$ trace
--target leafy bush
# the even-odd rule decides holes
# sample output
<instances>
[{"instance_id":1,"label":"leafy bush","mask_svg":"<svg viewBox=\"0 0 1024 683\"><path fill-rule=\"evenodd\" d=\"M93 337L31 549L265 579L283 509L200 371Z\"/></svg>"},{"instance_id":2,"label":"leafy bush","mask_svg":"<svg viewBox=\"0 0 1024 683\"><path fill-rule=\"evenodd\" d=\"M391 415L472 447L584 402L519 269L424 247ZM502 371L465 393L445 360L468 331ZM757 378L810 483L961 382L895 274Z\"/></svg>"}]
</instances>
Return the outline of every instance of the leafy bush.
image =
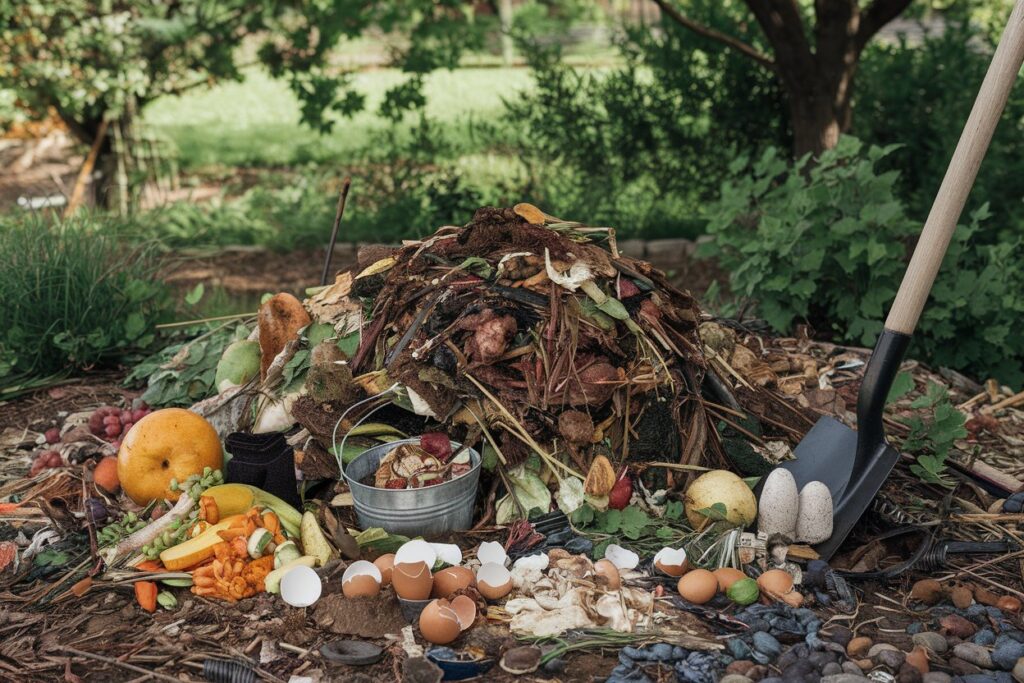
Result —
<instances>
[{"instance_id":1,"label":"leafy bush","mask_svg":"<svg viewBox=\"0 0 1024 683\"><path fill-rule=\"evenodd\" d=\"M524 130L519 146L533 177L534 200L556 215L586 216L588 221L616 226L624 236L650 237L701 233L703 202L710 199L726 173L731 147L788 146L789 136L781 91L773 75L715 42L696 35L668 22L657 35L646 26L628 30L619 45L626 64L610 71L577 70L561 61L557 51L528 45L536 85L530 92L507 101L510 122ZM694 12L707 23L757 44L760 36L757 27L744 23L731 5L700 0Z\"/></svg>"},{"instance_id":2,"label":"leafy bush","mask_svg":"<svg viewBox=\"0 0 1024 683\"><path fill-rule=\"evenodd\" d=\"M994 45L991 37L966 18L947 16L942 32L926 38L921 44L910 45L905 41L895 44L873 42L863 55L858 69L852 132L861 139L878 145L901 144L884 162L884 167L900 170L898 192L906 201L910 215L924 220L968 116L989 63ZM988 202L995 219L984 233L974 238L990 243L1019 232L1024 219L1024 156L1020 152L1020 141L1024 133L1024 88L1014 88L973 188L968 209L972 210Z\"/></svg>"},{"instance_id":3,"label":"leafy bush","mask_svg":"<svg viewBox=\"0 0 1024 683\"><path fill-rule=\"evenodd\" d=\"M153 342L152 323L168 306L164 288L157 280L157 252L152 243L133 245L124 238L116 225L91 216L64 222L37 215L0 219L0 299L4 304L0 309L0 384L7 385L22 377L48 375L71 369L82 369L115 360L128 351L146 347Z\"/></svg>"},{"instance_id":4,"label":"leafy bush","mask_svg":"<svg viewBox=\"0 0 1024 683\"><path fill-rule=\"evenodd\" d=\"M896 196L897 172L878 170L894 147L866 147L854 138L844 137L836 148L824 154L817 165L804 158L790 165L772 148L752 162L745 156L738 157L730 167L737 177L723 184L720 200L710 208L708 229L714 240L703 247L705 254L716 256L729 275L733 293L757 301L760 313L779 332L789 332L794 322L806 321L820 334L853 344L872 345L902 279L911 243L920 225L908 219L903 201ZM914 352L933 362L1018 384L1024 379L1024 349L1018 341L1024 334L1024 268L1020 264L1024 251L1020 239L995 245L978 244L975 240L988 213L985 206L971 214L970 224L958 228L915 336Z\"/></svg>"}]
</instances>

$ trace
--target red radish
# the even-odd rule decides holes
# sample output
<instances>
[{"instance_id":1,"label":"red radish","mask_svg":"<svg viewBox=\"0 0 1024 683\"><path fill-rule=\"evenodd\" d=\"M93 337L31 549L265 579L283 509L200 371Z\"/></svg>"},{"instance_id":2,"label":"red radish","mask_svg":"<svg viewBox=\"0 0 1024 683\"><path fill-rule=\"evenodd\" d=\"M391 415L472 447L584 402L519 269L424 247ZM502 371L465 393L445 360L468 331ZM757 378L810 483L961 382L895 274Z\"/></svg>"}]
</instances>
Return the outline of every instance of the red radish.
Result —
<instances>
[{"instance_id":1,"label":"red radish","mask_svg":"<svg viewBox=\"0 0 1024 683\"><path fill-rule=\"evenodd\" d=\"M136 408L131 413L131 417L130 422L135 423L142 419L148 412L147 410L140 408Z\"/></svg>"},{"instance_id":2,"label":"red radish","mask_svg":"<svg viewBox=\"0 0 1024 683\"><path fill-rule=\"evenodd\" d=\"M627 469L624 467L618 478L609 495L609 508L619 510L624 509L629 503L632 492L632 482L627 473Z\"/></svg>"},{"instance_id":3,"label":"red radish","mask_svg":"<svg viewBox=\"0 0 1024 683\"><path fill-rule=\"evenodd\" d=\"M627 298L641 294L640 290L632 280L620 276L618 280L618 294L619 298Z\"/></svg>"},{"instance_id":4,"label":"red radish","mask_svg":"<svg viewBox=\"0 0 1024 683\"><path fill-rule=\"evenodd\" d=\"M452 455L451 442L446 434L438 432L423 433L420 438L420 446L431 455L437 458L444 464Z\"/></svg>"},{"instance_id":5,"label":"red radish","mask_svg":"<svg viewBox=\"0 0 1024 683\"><path fill-rule=\"evenodd\" d=\"M47 444L54 444L60 442L60 428L54 427L47 430L44 434L45 439Z\"/></svg>"},{"instance_id":6,"label":"red radish","mask_svg":"<svg viewBox=\"0 0 1024 683\"><path fill-rule=\"evenodd\" d=\"M105 433L107 437L112 438L119 436L121 433L121 424L108 424L105 428Z\"/></svg>"}]
</instances>

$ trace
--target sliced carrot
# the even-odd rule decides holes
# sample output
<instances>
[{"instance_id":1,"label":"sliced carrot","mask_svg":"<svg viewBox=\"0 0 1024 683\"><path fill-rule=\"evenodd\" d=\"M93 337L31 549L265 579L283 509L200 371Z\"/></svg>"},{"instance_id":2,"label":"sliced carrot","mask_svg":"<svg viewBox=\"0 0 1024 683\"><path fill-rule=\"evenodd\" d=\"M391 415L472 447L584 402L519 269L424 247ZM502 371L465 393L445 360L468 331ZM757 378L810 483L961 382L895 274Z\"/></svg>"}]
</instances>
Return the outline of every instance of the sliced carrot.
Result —
<instances>
[{"instance_id":1,"label":"sliced carrot","mask_svg":"<svg viewBox=\"0 0 1024 683\"><path fill-rule=\"evenodd\" d=\"M220 515L218 506L216 500L211 496L201 495L199 502L199 508L200 518L211 524L217 524L220 520Z\"/></svg>"},{"instance_id":2,"label":"sliced carrot","mask_svg":"<svg viewBox=\"0 0 1024 683\"><path fill-rule=\"evenodd\" d=\"M93 582L92 578L87 576L74 584L70 589L70 590L75 596L80 597L84 595L91 587Z\"/></svg>"},{"instance_id":3,"label":"sliced carrot","mask_svg":"<svg viewBox=\"0 0 1024 683\"><path fill-rule=\"evenodd\" d=\"M17 510L21 507L21 503L13 503L5 502L0 504L0 513L7 513L12 512Z\"/></svg>"},{"instance_id":4,"label":"sliced carrot","mask_svg":"<svg viewBox=\"0 0 1024 683\"><path fill-rule=\"evenodd\" d=\"M267 511L262 516L263 527L269 531L270 533L275 535L280 532L281 527L279 519L275 513L271 511Z\"/></svg>"},{"instance_id":5,"label":"sliced carrot","mask_svg":"<svg viewBox=\"0 0 1024 683\"><path fill-rule=\"evenodd\" d=\"M152 613L156 611L158 588L156 582L144 581L136 581L134 587L136 600L145 611Z\"/></svg>"},{"instance_id":6,"label":"sliced carrot","mask_svg":"<svg viewBox=\"0 0 1024 683\"><path fill-rule=\"evenodd\" d=\"M146 560L135 565L136 570L150 572L157 572L164 571L164 566L159 561L153 560Z\"/></svg>"},{"instance_id":7,"label":"sliced carrot","mask_svg":"<svg viewBox=\"0 0 1024 683\"><path fill-rule=\"evenodd\" d=\"M236 538L241 537L245 537L245 529L240 529L230 528L217 532L218 536L225 541L231 541Z\"/></svg>"}]
</instances>

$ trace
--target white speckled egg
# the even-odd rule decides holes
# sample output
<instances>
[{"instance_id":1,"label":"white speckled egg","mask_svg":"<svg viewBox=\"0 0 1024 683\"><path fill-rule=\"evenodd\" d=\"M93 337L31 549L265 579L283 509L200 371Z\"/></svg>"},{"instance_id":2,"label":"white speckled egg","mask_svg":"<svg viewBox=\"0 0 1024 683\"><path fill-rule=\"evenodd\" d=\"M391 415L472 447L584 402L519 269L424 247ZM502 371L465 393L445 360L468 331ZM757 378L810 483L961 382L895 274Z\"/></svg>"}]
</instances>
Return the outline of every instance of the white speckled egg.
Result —
<instances>
[{"instance_id":1,"label":"white speckled egg","mask_svg":"<svg viewBox=\"0 0 1024 683\"><path fill-rule=\"evenodd\" d=\"M792 538L796 531L798 511L798 491L796 483L791 473L787 470L780 468L776 468L768 475L762 488L758 508L758 531L769 535L779 533Z\"/></svg>"},{"instance_id":2,"label":"white speckled egg","mask_svg":"<svg viewBox=\"0 0 1024 683\"><path fill-rule=\"evenodd\" d=\"M796 540L811 544L823 542L831 537L833 532L833 504L830 492L827 486L821 482L815 481L807 483L799 494L799 509L796 526Z\"/></svg>"}]
</instances>

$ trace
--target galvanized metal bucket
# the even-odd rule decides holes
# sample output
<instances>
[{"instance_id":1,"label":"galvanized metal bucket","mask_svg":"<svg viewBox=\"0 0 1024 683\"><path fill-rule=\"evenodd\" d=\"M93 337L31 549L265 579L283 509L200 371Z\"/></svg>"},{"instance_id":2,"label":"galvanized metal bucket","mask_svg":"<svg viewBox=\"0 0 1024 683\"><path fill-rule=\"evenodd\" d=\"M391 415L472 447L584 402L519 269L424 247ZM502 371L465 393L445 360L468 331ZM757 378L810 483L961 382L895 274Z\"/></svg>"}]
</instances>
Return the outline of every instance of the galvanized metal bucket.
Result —
<instances>
[{"instance_id":1,"label":"galvanized metal bucket","mask_svg":"<svg viewBox=\"0 0 1024 683\"><path fill-rule=\"evenodd\" d=\"M362 528L380 527L391 533L409 536L437 536L452 531L466 530L471 526L475 498L481 467L481 457L474 449L467 449L472 467L466 474L441 484L415 489L384 489L359 483L375 473L382 458L393 449L405 443L419 444L419 438L413 438L374 446L366 450L345 467L343 474L350 488L359 523ZM461 445L452 441L452 450L457 450Z\"/></svg>"}]
</instances>

